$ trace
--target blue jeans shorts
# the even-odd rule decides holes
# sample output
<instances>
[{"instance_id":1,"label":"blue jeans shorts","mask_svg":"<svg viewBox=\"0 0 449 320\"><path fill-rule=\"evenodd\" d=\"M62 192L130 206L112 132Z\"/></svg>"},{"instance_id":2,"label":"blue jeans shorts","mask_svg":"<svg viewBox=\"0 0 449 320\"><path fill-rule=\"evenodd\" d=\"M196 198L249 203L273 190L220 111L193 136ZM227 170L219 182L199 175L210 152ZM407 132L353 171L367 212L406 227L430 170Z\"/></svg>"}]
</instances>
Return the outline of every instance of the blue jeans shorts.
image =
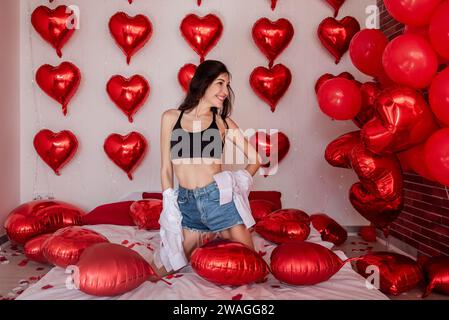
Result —
<instances>
[{"instance_id":1,"label":"blue jeans shorts","mask_svg":"<svg viewBox=\"0 0 449 320\"><path fill-rule=\"evenodd\" d=\"M191 231L208 232L218 232L232 227L236 225L244 223L233 201L220 206L220 191L215 181L201 188L189 189L179 186L179 189L177 201L182 215L182 227Z\"/></svg>"}]
</instances>

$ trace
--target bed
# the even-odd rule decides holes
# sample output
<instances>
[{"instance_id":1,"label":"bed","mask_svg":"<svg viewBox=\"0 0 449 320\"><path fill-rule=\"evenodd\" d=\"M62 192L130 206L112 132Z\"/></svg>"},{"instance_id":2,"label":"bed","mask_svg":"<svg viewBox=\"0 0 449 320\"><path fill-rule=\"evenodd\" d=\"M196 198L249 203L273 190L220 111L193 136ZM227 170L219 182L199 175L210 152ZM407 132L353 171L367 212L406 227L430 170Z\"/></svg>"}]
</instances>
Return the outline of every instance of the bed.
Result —
<instances>
[{"instance_id":1,"label":"bed","mask_svg":"<svg viewBox=\"0 0 449 320\"><path fill-rule=\"evenodd\" d=\"M281 283L270 274L267 282L236 287L224 286L218 286L203 279L196 274L189 265L176 274L165 279L169 284L163 282L153 283L148 281L132 291L115 297L99 297L88 295L74 288L70 289L66 285L66 281L71 278L64 268L55 267L36 283L28 288L19 296L17 300L153 300L238 300L350 300L388 300L387 296L375 289L368 289L364 278L355 272L348 262L328 281L312 286L294 286ZM155 249L159 242L159 236L157 231L140 230L136 227L111 225L102 224L83 227L99 232L108 238L110 242L125 245L136 251L146 259L151 260ZM262 253L265 260L269 262L271 252L276 246L253 233L256 250ZM322 241L317 231L313 229L308 241L317 243L328 248L332 247L331 243ZM342 260L347 258L342 251L334 251Z\"/></svg>"}]
</instances>

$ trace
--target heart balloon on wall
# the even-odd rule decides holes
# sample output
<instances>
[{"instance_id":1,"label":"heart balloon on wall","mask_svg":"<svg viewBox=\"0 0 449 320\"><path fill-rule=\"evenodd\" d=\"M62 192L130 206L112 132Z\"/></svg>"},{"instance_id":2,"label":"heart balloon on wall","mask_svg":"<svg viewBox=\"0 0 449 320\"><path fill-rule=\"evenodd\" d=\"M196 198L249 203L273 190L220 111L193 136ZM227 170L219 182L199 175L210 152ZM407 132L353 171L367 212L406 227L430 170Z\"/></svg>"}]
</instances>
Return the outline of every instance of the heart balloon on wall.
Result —
<instances>
[{"instance_id":1,"label":"heart balloon on wall","mask_svg":"<svg viewBox=\"0 0 449 320\"><path fill-rule=\"evenodd\" d=\"M104 144L104 150L108 157L119 167L126 172L130 180L133 180L132 173L142 161L147 151L148 144L144 136L136 132L132 132L125 136L117 134L112 134L107 137Z\"/></svg>"},{"instance_id":2,"label":"heart balloon on wall","mask_svg":"<svg viewBox=\"0 0 449 320\"><path fill-rule=\"evenodd\" d=\"M50 238L52 234L44 234L35 237L25 243L24 248L24 253L27 258L33 261L45 264L49 262L47 260L45 257L43 252L43 248L45 241Z\"/></svg>"},{"instance_id":3,"label":"heart balloon on wall","mask_svg":"<svg viewBox=\"0 0 449 320\"><path fill-rule=\"evenodd\" d=\"M343 4L344 4L345 0L326 0L328 4L332 6L334 10L334 17L337 17L340 9Z\"/></svg>"},{"instance_id":4,"label":"heart balloon on wall","mask_svg":"<svg viewBox=\"0 0 449 320\"><path fill-rule=\"evenodd\" d=\"M36 81L40 88L49 96L61 104L62 108L63 114L67 116L67 108L68 104L76 92L79 86L81 78L80 70L73 64L69 62L63 62L58 66L54 67L50 65L46 64L39 68L36 73Z\"/></svg>"},{"instance_id":5,"label":"heart balloon on wall","mask_svg":"<svg viewBox=\"0 0 449 320\"><path fill-rule=\"evenodd\" d=\"M271 0L271 9L274 10L275 10L277 3L278 0Z\"/></svg>"},{"instance_id":6,"label":"heart balloon on wall","mask_svg":"<svg viewBox=\"0 0 449 320\"><path fill-rule=\"evenodd\" d=\"M140 14L132 17L123 12L119 12L110 18L109 25L109 29L112 36L117 44L123 51L127 58L127 64L129 64L132 56L146 44L151 38L153 31L152 25L149 19L145 16Z\"/></svg>"},{"instance_id":7,"label":"heart balloon on wall","mask_svg":"<svg viewBox=\"0 0 449 320\"><path fill-rule=\"evenodd\" d=\"M119 75L115 75L108 81L106 89L110 98L115 104L128 118L129 122L133 123L133 115L140 109L147 99L150 93L150 87L146 79L139 75L135 75L129 79Z\"/></svg>"},{"instance_id":8,"label":"heart balloon on wall","mask_svg":"<svg viewBox=\"0 0 449 320\"><path fill-rule=\"evenodd\" d=\"M340 61L342 56L348 51L350 43L353 37L356 33L360 31L360 25L357 20L353 17L347 16L340 20L336 20L335 18L329 17L323 20L320 24L317 31L319 39L323 45L335 58L335 62L337 65Z\"/></svg>"},{"instance_id":9,"label":"heart balloon on wall","mask_svg":"<svg viewBox=\"0 0 449 320\"><path fill-rule=\"evenodd\" d=\"M275 59L280 55L293 39L294 31L292 24L286 19L279 19L273 22L266 18L260 18L254 25L252 29L252 35L253 39L260 50L266 56L269 61L269 67L271 68Z\"/></svg>"},{"instance_id":10,"label":"heart balloon on wall","mask_svg":"<svg viewBox=\"0 0 449 320\"><path fill-rule=\"evenodd\" d=\"M205 57L218 42L223 32L223 26L221 21L216 15L210 14L203 17L200 17L194 14L188 14L181 23L180 30L182 35L191 47L200 57L200 62L204 61Z\"/></svg>"},{"instance_id":11,"label":"heart balloon on wall","mask_svg":"<svg viewBox=\"0 0 449 320\"><path fill-rule=\"evenodd\" d=\"M276 109L277 105L288 89L291 83L292 77L290 70L285 66L281 64L276 64L273 68L269 69L262 67L258 67L254 69L250 76L250 84L256 95L268 104L273 113Z\"/></svg>"},{"instance_id":12,"label":"heart balloon on wall","mask_svg":"<svg viewBox=\"0 0 449 320\"><path fill-rule=\"evenodd\" d=\"M31 22L36 31L40 34L42 38L53 46L56 50L58 56L62 58L62 54L61 50L71 37L76 29L74 21L76 17L71 9L64 5L62 5L53 10L43 6L36 7L31 16Z\"/></svg>"},{"instance_id":13,"label":"heart balloon on wall","mask_svg":"<svg viewBox=\"0 0 449 320\"><path fill-rule=\"evenodd\" d=\"M262 166L266 168L276 164L273 160L274 157L277 157L277 163L279 163L284 159L288 152L290 148L290 142L288 138L284 133L280 132L275 133L271 135L267 135L265 132L261 132L257 131L254 135L250 137L249 141L253 146L263 160L267 159L267 161L263 161Z\"/></svg>"},{"instance_id":14,"label":"heart balloon on wall","mask_svg":"<svg viewBox=\"0 0 449 320\"><path fill-rule=\"evenodd\" d=\"M196 65L192 64L186 64L179 70L178 75L178 81L185 92L189 90L190 83L196 71L197 67Z\"/></svg>"},{"instance_id":15,"label":"heart balloon on wall","mask_svg":"<svg viewBox=\"0 0 449 320\"><path fill-rule=\"evenodd\" d=\"M47 129L43 129L35 135L33 143L34 147L38 154L45 163L53 169L56 175L60 176L60 169L68 163L74 156L78 148L78 141L75 135L71 132L67 130L64 130L58 133L55 133Z\"/></svg>"}]
</instances>

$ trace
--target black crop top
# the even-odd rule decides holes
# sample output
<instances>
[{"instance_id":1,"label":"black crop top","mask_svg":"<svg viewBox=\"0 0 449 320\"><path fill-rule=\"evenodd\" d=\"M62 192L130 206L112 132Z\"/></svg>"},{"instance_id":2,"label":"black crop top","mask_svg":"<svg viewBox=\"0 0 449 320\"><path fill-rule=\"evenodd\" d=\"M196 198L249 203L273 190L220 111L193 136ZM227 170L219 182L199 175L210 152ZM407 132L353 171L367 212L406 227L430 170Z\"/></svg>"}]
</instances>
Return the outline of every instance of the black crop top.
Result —
<instances>
[{"instance_id":1,"label":"black crop top","mask_svg":"<svg viewBox=\"0 0 449 320\"><path fill-rule=\"evenodd\" d=\"M190 158L210 158L221 159L224 143L222 140L221 134L216 122L216 116L214 111L213 114L213 120L210 126L206 129L200 132L189 132L184 130L181 125L181 120L184 110L182 110L174 127L172 132L170 144L171 146L171 159Z\"/></svg>"}]
</instances>

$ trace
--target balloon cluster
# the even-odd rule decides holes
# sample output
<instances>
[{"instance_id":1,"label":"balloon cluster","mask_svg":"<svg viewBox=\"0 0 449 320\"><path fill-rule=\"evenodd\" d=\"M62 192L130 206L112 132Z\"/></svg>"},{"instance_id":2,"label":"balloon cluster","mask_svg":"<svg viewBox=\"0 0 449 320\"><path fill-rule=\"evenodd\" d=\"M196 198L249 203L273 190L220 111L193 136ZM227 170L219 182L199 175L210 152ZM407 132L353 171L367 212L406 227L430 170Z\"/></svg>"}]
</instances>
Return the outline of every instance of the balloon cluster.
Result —
<instances>
[{"instance_id":1,"label":"balloon cluster","mask_svg":"<svg viewBox=\"0 0 449 320\"><path fill-rule=\"evenodd\" d=\"M54 9L39 5L33 12L31 18L32 25L42 38L55 48L58 56L62 58L62 49L77 29L77 16L75 12L65 5L61 5ZM61 105L64 116L68 114L68 104L75 94L81 82L81 72L74 64L65 61L56 66L46 64L37 69L35 78L38 85L45 93ZM146 16L142 15L131 17L123 12L118 12L109 19L109 29L112 37L124 53L129 64L132 56L144 46L152 36L152 24ZM60 171L66 164L72 160L78 149L78 141L75 135L69 130L54 132L48 129L43 129L34 136L34 147L37 153L48 166L52 168L56 175L60 175ZM147 80L141 75L135 75L130 78L115 74L107 83L106 90L111 100L127 117L129 122L133 122L133 116L145 103L150 93L150 86ZM104 149L108 157L132 179L132 173L141 162L148 148L148 143L142 135L136 132L132 132L127 135L112 134L105 139Z\"/></svg>"},{"instance_id":2,"label":"balloon cluster","mask_svg":"<svg viewBox=\"0 0 449 320\"><path fill-rule=\"evenodd\" d=\"M356 32L349 43L350 58L355 67L368 76L373 77L373 81L360 84L346 73L335 76L327 74L319 78L316 84L317 99L320 109L331 118L338 120L351 120L361 129L341 136L328 145L325 155L326 160L333 166L353 169L361 180L351 187L349 199L356 210L374 225L385 230L397 218L403 207L402 171L412 170L430 180L449 185L449 153L445 147L449 142L449 128L444 128L449 122L449 69L446 65L449 58L449 24L447 18L449 14L449 2L437 0L406 2L402 1L384 0L385 6L391 15L406 26L402 35L390 40L378 29L367 29Z\"/></svg>"}]
</instances>

